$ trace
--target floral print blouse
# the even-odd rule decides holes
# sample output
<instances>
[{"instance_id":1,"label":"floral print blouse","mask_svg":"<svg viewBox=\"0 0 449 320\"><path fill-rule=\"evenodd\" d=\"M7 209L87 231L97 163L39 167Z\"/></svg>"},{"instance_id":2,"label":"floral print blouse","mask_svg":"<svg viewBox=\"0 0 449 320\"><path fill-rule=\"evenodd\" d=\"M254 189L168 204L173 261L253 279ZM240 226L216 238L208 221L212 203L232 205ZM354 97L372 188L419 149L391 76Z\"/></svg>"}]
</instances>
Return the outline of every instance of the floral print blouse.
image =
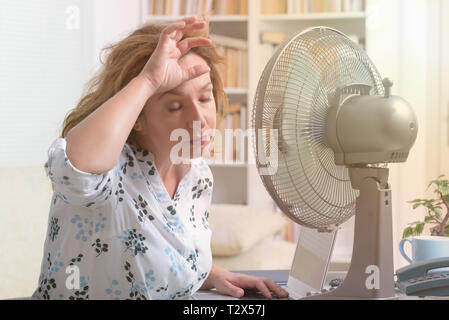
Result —
<instances>
[{"instance_id":1,"label":"floral print blouse","mask_svg":"<svg viewBox=\"0 0 449 320\"><path fill-rule=\"evenodd\" d=\"M66 140L58 137L48 150L48 166L45 170L54 187L48 222L48 228L43 251L43 258L37 288L32 295L32 299L176 299L187 298L202 286L212 267L210 243L211 232L208 226L208 219L212 193L213 177L210 169L203 158L192 159L190 168L180 182L173 199L168 194L155 166L154 154L125 143L118 162L114 168L103 174L91 174L80 171L71 164L66 154Z\"/></svg>"}]
</instances>

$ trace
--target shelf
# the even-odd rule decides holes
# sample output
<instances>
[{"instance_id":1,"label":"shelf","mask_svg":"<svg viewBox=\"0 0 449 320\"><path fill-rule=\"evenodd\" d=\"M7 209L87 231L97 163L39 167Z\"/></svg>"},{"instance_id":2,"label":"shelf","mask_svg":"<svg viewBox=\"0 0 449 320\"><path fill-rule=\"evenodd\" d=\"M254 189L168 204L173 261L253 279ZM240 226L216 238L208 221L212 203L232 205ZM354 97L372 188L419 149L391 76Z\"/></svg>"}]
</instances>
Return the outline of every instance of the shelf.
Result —
<instances>
[{"instance_id":1,"label":"shelf","mask_svg":"<svg viewBox=\"0 0 449 320\"><path fill-rule=\"evenodd\" d=\"M247 22L248 20L248 16L246 15L214 15L210 17L210 22ZM193 15L181 16L174 16L152 15L148 15L145 20L146 21L158 21L162 22L167 21L174 21L189 17Z\"/></svg>"},{"instance_id":2,"label":"shelf","mask_svg":"<svg viewBox=\"0 0 449 320\"><path fill-rule=\"evenodd\" d=\"M248 89L246 88L225 88L224 90L226 94L231 95L247 95L248 93Z\"/></svg>"},{"instance_id":3,"label":"shelf","mask_svg":"<svg viewBox=\"0 0 449 320\"><path fill-rule=\"evenodd\" d=\"M258 16L260 21L267 21L312 20L331 20L354 19L362 19L366 18L366 12L350 12L346 13L334 12L330 12L328 13L319 13L297 14L262 14ZM210 22L248 22L248 15L211 15L210 18ZM157 15L148 15L145 20L160 21L162 22L167 21L174 21L189 17L193 15L179 16Z\"/></svg>"},{"instance_id":4,"label":"shelf","mask_svg":"<svg viewBox=\"0 0 449 320\"><path fill-rule=\"evenodd\" d=\"M329 12L327 13L319 13L297 14L264 14L259 16L261 21L273 21L306 20L334 20L355 19L362 19L366 18L366 12L350 12L346 13L336 12Z\"/></svg>"}]
</instances>

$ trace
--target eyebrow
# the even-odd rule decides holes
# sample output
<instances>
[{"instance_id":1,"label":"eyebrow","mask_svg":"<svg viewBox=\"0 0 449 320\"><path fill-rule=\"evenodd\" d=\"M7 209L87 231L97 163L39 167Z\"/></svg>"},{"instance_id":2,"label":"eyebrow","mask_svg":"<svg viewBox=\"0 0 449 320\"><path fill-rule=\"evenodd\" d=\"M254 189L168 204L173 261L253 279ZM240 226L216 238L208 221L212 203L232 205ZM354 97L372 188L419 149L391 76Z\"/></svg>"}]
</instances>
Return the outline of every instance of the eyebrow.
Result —
<instances>
[{"instance_id":1,"label":"eyebrow","mask_svg":"<svg viewBox=\"0 0 449 320\"><path fill-rule=\"evenodd\" d=\"M176 95L180 96L181 94L176 90L171 90L166 92L161 96L164 96L168 94ZM203 91L213 85L211 84L213 83L209 82L203 86L200 90L201 91Z\"/></svg>"}]
</instances>

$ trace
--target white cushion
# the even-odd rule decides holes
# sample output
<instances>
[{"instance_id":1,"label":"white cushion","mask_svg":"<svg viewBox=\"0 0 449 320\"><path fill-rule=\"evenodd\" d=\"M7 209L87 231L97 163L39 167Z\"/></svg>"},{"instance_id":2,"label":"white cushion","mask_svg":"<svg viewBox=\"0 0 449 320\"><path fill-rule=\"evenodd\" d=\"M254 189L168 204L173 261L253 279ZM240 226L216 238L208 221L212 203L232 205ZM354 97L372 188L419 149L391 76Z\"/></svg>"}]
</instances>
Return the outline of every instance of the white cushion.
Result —
<instances>
[{"instance_id":1,"label":"white cushion","mask_svg":"<svg viewBox=\"0 0 449 320\"><path fill-rule=\"evenodd\" d=\"M273 235L284 227L288 223L287 219L276 213L248 206L240 205L218 204L212 204L209 216L209 225L212 231L211 246L213 256L230 256L242 253L251 248L260 241L270 235Z\"/></svg>"}]
</instances>

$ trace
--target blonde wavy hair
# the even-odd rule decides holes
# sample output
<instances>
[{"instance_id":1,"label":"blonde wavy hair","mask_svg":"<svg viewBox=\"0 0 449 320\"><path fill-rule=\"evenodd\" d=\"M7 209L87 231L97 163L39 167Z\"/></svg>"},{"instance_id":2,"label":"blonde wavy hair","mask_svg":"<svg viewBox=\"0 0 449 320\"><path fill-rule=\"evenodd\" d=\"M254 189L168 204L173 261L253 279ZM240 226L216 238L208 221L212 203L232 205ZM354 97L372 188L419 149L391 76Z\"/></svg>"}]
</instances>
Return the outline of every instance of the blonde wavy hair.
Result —
<instances>
[{"instance_id":1,"label":"blonde wavy hair","mask_svg":"<svg viewBox=\"0 0 449 320\"><path fill-rule=\"evenodd\" d=\"M100 51L100 61L102 66L98 72L85 85L82 97L75 108L70 111L66 116L63 123L62 128L61 138L64 138L72 128L82 121L123 88L135 77L139 74L154 51L158 43L161 32L168 25L164 23L153 23L149 22L144 24L119 42L105 47ZM217 52L215 45L204 47L194 47L189 51L196 53L204 59L210 68L210 75L213 86L213 94L215 99L217 111L217 115L221 114L222 110L227 106L228 102L224 89L220 71L222 67L226 65L226 59ZM207 17L203 15L202 20L206 21L206 25L203 29L194 31L184 35L182 39L199 36L209 38L209 21ZM137 145L133 139L133 129L126 142ZM104 63L101 58L104 52L109 53ZM44 166L48 168L48 161Z\"/></svg>"}]
</instances>

